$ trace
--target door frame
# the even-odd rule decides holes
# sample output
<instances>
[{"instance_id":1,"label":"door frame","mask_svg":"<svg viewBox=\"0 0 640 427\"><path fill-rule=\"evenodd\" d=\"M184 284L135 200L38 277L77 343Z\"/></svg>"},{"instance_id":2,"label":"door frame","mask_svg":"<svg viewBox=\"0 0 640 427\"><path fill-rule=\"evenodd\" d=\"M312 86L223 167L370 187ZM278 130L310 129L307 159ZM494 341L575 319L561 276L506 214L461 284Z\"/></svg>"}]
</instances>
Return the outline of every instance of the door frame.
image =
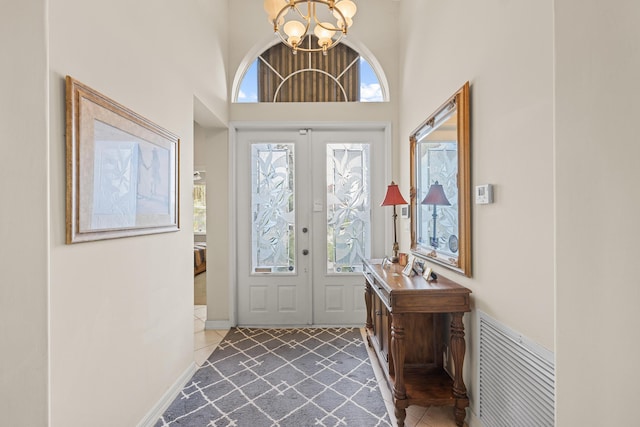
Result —
<instances>
[{"instance_id":1,"label":"door frame","mask_svg":"<svg viewBox=\"0 0 640 427\"><path fill-rule=\"evenodd\" d=\"M238 300L237 294L238 290L237 267L238 254L237 249L237 196L236 168L237 156L237 132L243 130L285 130L314 129L343 131L350 130L382 130L384 134L384 155L386 160L384 164L384 182L390 182L392 166L392 138L390 121L372 122L315 122L311 121L279 122L272 121L268 122L240 121L229 123L229 138L228 142L229 164L229 198L228 202L229 222L228 227L231 232L229 242L228 254L229 282L229 326L238 326L237 306ZM385 221L384 234L384 248L390 247L392 238L392 226L391 221ZM385 254L371 254L375 256L381 256Z\"/></svg>"}]
</instances>

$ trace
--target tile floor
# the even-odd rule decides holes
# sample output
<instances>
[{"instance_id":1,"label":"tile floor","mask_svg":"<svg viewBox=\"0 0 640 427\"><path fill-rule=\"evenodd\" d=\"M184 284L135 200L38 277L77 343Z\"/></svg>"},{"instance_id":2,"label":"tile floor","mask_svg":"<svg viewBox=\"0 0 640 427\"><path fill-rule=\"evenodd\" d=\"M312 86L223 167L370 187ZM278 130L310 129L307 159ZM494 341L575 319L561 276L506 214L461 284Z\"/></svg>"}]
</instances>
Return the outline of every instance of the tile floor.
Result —
<instances>
[{"instance_id":1,"label":"tile floor","mask_svg":"<svg viewBox=\"0 0 640 427\"><path fill-rule=\"evenodd\" d=\"M205 324L207 316L207 309L206 305L196 305L194 308L194 360L198 367L202 366L203 364L211 354L216 347L222 340L228 331L229 330L205 330Z\"/></svg>"},{"instance_id":2,"label":"tile floor","mask_svg":"<svg viewBox=\"0 0 640 427\"><path fill-rule=\"evenodd\" d=\"M203 305L196 305L194 308L194 359L196 364L200 367L207 359L226 334L228 330L205 330L206 314L207 307ZM407 415L405 421L405 427L455 427L453 412L452 408L444 407L431 407L427 408L415 406L410 406L407 410ZM384 380L382 371L376 360L372 349L368 349L369 353L375 373L381 385L382 394L388 409L392 424L396 425L391 395Z\"/></svg>"}]
</instances>

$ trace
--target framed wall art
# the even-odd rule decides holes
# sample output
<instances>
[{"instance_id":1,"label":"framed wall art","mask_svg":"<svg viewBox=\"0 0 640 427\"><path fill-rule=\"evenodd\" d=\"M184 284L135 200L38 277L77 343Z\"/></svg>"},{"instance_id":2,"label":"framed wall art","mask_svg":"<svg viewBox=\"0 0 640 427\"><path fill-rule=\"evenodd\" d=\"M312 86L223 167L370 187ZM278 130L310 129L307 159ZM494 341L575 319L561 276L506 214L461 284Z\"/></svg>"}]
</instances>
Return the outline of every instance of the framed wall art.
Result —
<instances>
[{"instance_id":1,"label":"framed wall art","mask_svg":"<svg viewBox=\"0 0 640 427\"><path fill-rule=\"evenodd\" d=\"M179 138L175 135L93 89L67 75L66 84L66 244L106 239L175 231L179 230Z\"/></svg>"}]
</instances>

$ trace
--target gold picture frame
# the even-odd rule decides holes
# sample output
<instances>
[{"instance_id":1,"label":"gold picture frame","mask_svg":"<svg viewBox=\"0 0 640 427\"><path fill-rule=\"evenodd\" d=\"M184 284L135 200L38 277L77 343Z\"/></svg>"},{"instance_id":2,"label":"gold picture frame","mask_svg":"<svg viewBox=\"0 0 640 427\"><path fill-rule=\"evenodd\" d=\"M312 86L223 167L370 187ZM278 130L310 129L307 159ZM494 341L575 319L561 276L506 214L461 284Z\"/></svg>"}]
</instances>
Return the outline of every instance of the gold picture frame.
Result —
<instances>
[{"instance_id":1,"label":"gold picture frame","mask_svg":"<svg viewBox=\"0 0 640 427\"><path fill-rule=\"evenodd\" d=\"M179 138L172 133L67 75L66 81L66 244L175 231L179 230Z\"/></svg>"},{"instance_id":2,"label":"gold picture frame","mask_svg":"<svg viewBox=\"0 0 640 427\"><path fill-rule=\"evenodd\" d=\"M448 268L471 278L471 222L470 141L470 88L468 81L420 125L410 136L411 224L411 252L421 258Z\"/></svg>"}]
</instances>

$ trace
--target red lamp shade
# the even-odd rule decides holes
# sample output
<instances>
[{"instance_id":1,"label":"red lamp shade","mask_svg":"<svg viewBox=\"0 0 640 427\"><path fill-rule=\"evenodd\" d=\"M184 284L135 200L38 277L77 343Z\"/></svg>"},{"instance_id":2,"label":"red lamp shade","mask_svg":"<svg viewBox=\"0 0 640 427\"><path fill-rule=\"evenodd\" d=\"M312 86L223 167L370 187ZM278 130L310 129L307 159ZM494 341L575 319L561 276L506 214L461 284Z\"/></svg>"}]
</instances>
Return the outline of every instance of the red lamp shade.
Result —
<instances>
[{"instance_id":1,"label":"red lamp shade","mask_svg":"<svg viewBox=\"0 0 640 427\"><path fill-rule=\"evenodd\" d=\"M435 181L435 183L431 185L427 194L421 204L433 205L448 206L451 204L446 197L442 185Z\"/></svg>"},{"instance_id":2,"label":"red lamp shade","mask_svg":"<svg viewBox=\"0 0 640 427\"><path fill-rule=\"evenodd\" d=\"M402 205L406 205L407 203L401 194L398 188L399 186L392 181L390 185L388 185L387 192L385 198L381 204L381 206Z\"/></svg>"}]
</instances>

